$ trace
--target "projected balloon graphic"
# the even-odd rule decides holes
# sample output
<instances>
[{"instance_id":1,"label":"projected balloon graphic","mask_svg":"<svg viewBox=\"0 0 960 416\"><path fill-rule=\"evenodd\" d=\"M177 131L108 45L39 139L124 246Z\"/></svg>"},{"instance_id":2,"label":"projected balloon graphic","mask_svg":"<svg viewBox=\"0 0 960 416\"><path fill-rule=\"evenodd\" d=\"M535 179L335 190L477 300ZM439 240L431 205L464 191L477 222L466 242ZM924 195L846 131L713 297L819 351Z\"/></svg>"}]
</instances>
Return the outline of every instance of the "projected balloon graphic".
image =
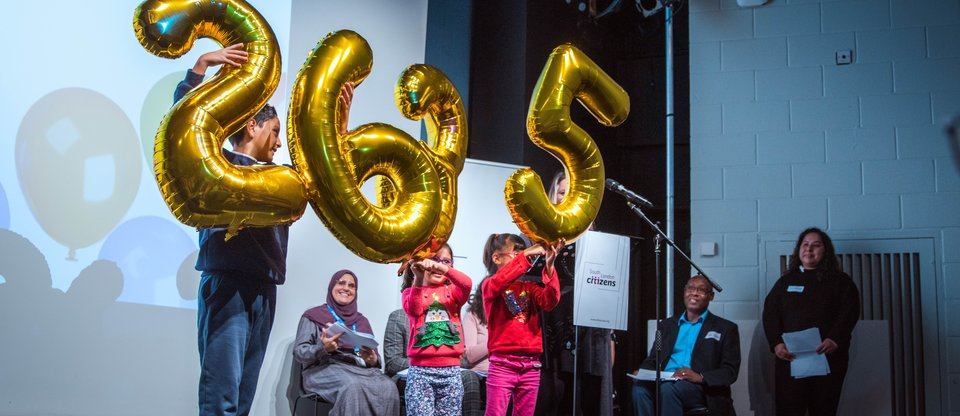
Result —
<instances>
[{"instance_id":1,"label":"projected balloon graphic","mask_svg":"<svg viewBox=\"0 0 960 416\"><path fill-rule=\"evenodd\" d=\"M128 210L137 192L142 168L136 131L124 112L111 100L95 91L78 88L65 88L41 97L27 112L16 135L15 160L19 183L30 210L46 233L69 249L68 258L75 259L75 250L88 246L100 240L112 229Z\"/></svg>"},{"instance_id":2,"label":"projected balloon graphic","mask_svg":"<svg viewBox=\"0 0 960 416\"><path fill-rule=\"evenodd\" d=\"M276 37L264 18L249 4L241 0L227 0L219 2L192 2L149 0L142 3L135 11L133 23L137 39L145 49L160 57L175 58L185 54L199 37L210 38L224 46L242 43L249 59L238 68L224 64L213 78L189 93L170 110L164 118L157 133L154 154L156 180L169 209L182 223L196 227L227 227L229 237L245 226L267 226L292 222L301 217L306 205L306 190L298 174L290 168L270 165L236 166L226 161L220 150L228 135L236 131L264 105L276 88L280 77L281 59Z\"/></svg>"},{"instance_id":3,"label":"projected balloon graphic","mask_svg":"<svg viewBox=\"0 0 960 416\"><path fill-rule=\"evenodd\" d=\"M563 163L569 182L569 190L564 200L555 206L550 202L540 177L531 169L518 169L508 180L504 191L508 208L514 221L524 234L537 243L554 243L561 239L570 242L587 230L597 215L603 195L605 178L603 159L593 139L570 119L570 106L575 98L604 126L616 126L623 122L629 113L629 98L626 92L590 58L572 45L561 45L554 49L547 61L534 90L528 113L527 124L528 135L537 146L549 152Z\"/></svg>"},{"instance_id":4,"label":"projected balloon graphic","mask_svg":"<svg viewBox=\"0 0 960 416\"><path fill-rule=\"evenodd\" d=\"M338 105L342 86L351 82L358 88L372 70L373 53L367 41L355 32L343 30L329 35L319 42L307 59L296 79L288 113L288 138L291 158L307 185L311 205L328 229L349 249L365 259L384 263L402 261L425 249L421 255L426 255L450 236L456 209L456 178L463 166L467 141L465 114L458 92L440 71L425 65L410 66L402 75L394 95L398 106L406 117L414 119L426 118L430 144L426 145L396 127L382 123L365 124L343 135L339 133ZM377 175L386 179L378 186L380 206L367 200L360 191L360 184Z\"/></svg>"},{"instance_id":5,"label":"projected balloon graphic","mask_svg":"<svg viewBox=\"0 0 960 416\"><path fill-rule=\"evenodd\" d=\"M10 210L7 198L3 188L2 184L0 184L0 228L5 229L10 229Z\"/></svg>"},{"instance_id":6,"label":"projected balloon graphic","mask_svg":"<svg viewBox=\"0 0 960 416\"><path fill-rule=\"evenodd\" d=\"M165 114L170 110L174 91L179 82L185 78L185 71L179 71L174 73L166 75L155 83L146 94L140 113L140 141L146 163L151 167L154 162L154 145L157 132Z\"/></svg>"},{"instance_id":7,"label":"projected balloon graphic","mask_svg":"<svg viewBox=\"0 0 960 416\"><path fill-rule=\"evenodd\" d=\"M145 216L128 220L117 227L106 239L101 248L98 259L114 261L123 272L124 279L122 292L118 300L129 302L173 306L180 306L177 284L178 269L182 261L197 249L196 241L174 222L159 217Z\"/></svg>"}]
</instances>

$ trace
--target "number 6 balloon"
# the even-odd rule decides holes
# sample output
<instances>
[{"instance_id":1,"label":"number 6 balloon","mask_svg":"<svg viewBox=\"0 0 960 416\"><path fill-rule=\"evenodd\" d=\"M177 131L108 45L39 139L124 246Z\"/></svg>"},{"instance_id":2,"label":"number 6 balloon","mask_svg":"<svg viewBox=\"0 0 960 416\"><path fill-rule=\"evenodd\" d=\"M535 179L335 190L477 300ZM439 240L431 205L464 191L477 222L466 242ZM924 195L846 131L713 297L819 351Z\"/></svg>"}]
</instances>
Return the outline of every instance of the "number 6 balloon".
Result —
<instances>
[{"instance_id":1,"label":"number 6 balloon","mask_svg":"<svg viewBox=\"0 0 960 416\"><path fill-rule=\"evenodd\" d=\"M459 96L448 79L432 67L421 65L410 66L402 75L395 93L398 105L406 117L417 119L425 117L431 143L430 148L401 130L384 123L369 123L341 136L337 128L340 124L338 107L341 87L348 82L359 86L372 69L372 53L368 42L355 32L343 30L331 34L321 40L303 65L293 88L288 116L288 140L292 161L306 183L311 205L328 229L354 253L368 260L385 263L402 261L415 255L426 256L450 236L456 209L456 178L462 168L467 142L465 115ZM372 204L361 193L359 185L376 175L386 179L378 187L381 205Z\"/></svg>"},{"instance_id":2,"label":"number 6 balloon","mask_svg":"<svg viewBox=\"0 0 960 416\"><path fill-rule=\"evenodd\" d=\"M239 69L224 65L214 77L189 93L166 114L157 133L154 150L156 179L167 206L182 223L196 227L228 227L228 237L244 226L268 226L292 222L300 218L305 210L307 195L303 180L290 168L272 165L236 166L228 162L221 153L222 144L229 135L236 131L266 103L280 81L281 59L275 35L263 17L244 0L199 1L147 0L136 9L133 22L136 35L142 46L151 53L166 58L176 58L185 54L199 37L209 37L224 46L242 42L250 57Z\"/></svg>"},{"instance_id":3,"label":"number 6 balloon","mask_svg":"<svg viewBox=\"0 0 960 416\"><path fill-rule=\"evenodd\" d=\"M536 85L528 112L527 125L528 134L534 143L560 159L568 174L569 190L564 200L557 205L551 204L539 176L531 169L519 169L509 178L505 187L506 203L513 219L523 233L537 243L554 243L561 239L571 242L588 229L598 213L604 190L605 175L602 157L595 143L590 136L570 119L570 107L575 97L604 126L616 126L623 122L629 113L629 98L626 92L590 58L572 45L560 45L552 51Z\"/></svg>"}]
</instances>

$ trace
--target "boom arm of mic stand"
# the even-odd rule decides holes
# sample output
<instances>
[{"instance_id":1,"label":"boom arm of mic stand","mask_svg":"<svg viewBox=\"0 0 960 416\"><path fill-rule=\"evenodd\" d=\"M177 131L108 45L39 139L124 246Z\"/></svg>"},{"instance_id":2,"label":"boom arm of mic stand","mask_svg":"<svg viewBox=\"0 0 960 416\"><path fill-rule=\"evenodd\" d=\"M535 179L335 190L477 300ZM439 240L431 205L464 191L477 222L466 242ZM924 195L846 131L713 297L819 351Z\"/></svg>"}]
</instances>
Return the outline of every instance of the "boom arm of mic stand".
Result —
<instances>
[{"instance_id":1,"label":"boom arm of mic stand","mask_svg":"<svg viewBox=\"0 0 960 416\"><path fill-rule=\"evenodd\" d=\"M657 233L678 253L703 276L717 292L722 292L723 289L716 282L709 278L705 272L682 250L653 222L643 213L641 209L631 202L627 202L628 207L637 215L640 217Z\"/></svg>"}]
</instances>

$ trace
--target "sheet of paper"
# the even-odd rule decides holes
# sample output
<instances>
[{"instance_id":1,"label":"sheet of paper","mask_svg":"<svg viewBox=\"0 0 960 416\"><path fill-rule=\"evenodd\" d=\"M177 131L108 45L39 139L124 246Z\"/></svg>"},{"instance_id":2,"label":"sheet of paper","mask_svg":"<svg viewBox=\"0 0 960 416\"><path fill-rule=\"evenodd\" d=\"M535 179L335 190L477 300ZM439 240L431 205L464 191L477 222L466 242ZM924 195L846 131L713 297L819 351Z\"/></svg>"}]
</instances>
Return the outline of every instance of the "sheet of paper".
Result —
<instances>
[{"instance_id":1,"label":"sheet of paper","mask_svg":"<svg viewBox=\"0 0 960 416\"><path fill-rule=\"evenodd\" d=\"M328 336L334 336L341 333L343 334L339 339L344 346L353 347L365 347L373 349L377 349L378 343L372 335L368 334L358 333L351 330L338 323L332 323L326 330Z\"/></svg>"},{"instance_id":2,"label":"sheet of paper","mask_svg":"<svg viewBox=\"0 0 960 416\"><path fill-rule=\"evenodd\" d=\"M640 381L655 381L656 374L655 370L639 369L637 374L627 373L627 377ZM671 377L673 373L671 372L665 372L661 371L661 381L676 381L679 379Z\"/></svg>"},{"instance_id":3,"label":"sheet of paper","mask_svg":"<svg viewBox=\"0 0 960 416\"><path fill-rule=\"evenodd\" d=\"M805 353L796 354L794 359L791 363L791 375L795 378L803 378L813 376L820 376L830 374L829 365L825 355L815 353L803 352Z\"/></svg>"},{"instance_id":4,"label":"sheet of paper","mask_svg":"<svg viewBox=\"0 0 960 416\"><path fill-rule=\"evenodd\" d=\"M814 327L801 331L784 333L782 337L787 348L795 356L793 361L791 361L791 375L795 378L826 375L830 373L829 365L825 355L816 353L816 349L823 342L818 328Z\"/></svg>"}]
</instances>

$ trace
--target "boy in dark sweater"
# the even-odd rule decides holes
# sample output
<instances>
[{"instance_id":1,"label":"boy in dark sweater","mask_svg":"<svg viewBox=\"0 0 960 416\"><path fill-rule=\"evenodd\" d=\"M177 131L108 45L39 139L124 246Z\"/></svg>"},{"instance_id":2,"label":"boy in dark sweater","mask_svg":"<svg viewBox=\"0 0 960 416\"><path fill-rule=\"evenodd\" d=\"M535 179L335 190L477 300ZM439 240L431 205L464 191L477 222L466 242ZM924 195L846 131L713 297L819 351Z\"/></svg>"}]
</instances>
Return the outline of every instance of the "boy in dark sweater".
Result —
<instances>
[{"instance_id":1,"label":"boy in dark sweater","mask_svg":"<svg viewBox=\"0 0 960 416\"><path fill-rule=\"evenodd\" d=\"M198 301L198 346L200 357L199 414L248 414L251 408L276 309L276 286L284 283L289 225L241 229L236 235L226 240L227 228L203 228L199 233L199 253L195 268L201 273ZM223 156L231 164L241 166L272 164L275 153L280 147L280 121L273 106L267 104L229 138L233 151L222 149ZM240 66L249 58L241 43L203 54L175 90L174 103L202 83L207 68L222 65ZM343 88L341 111L341 131L346 131L346 122L353 91L352 84Z\"/></svg>"}]
</instances>

